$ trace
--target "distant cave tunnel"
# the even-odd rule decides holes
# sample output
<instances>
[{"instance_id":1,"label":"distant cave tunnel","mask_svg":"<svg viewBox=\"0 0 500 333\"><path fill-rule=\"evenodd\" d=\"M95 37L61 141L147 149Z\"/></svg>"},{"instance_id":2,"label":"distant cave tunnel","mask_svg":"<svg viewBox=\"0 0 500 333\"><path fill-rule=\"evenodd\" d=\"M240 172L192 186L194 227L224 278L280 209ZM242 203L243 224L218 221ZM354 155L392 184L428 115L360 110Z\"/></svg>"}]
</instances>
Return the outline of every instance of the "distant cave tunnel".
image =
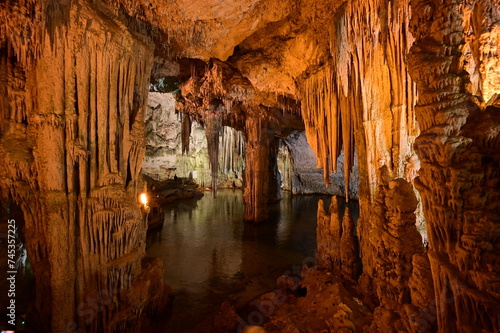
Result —
<instances>
[{"instance_id":1,"label":"distant cave tunnel","mask_svg":"<svg viewBox=\"0 0 500 333\"><path fill-rule=\"evenodd\" d=\"M441 2L426 0L394 2L377 0L332 2L258 1L133 2L124 0L5 1L0 7L0 168L2 270L6 277L1 285L2 329L31 332L124 332L173 330L184 300L173 300L173 292L164 279L165 272L179 270L215 276L206 287L217 300L216 311L197 325L202 332L230 332L262 328L266 332L303 331L500 332L499 256L500 152L498 29L499 3L492 0ZM198 187L210 188L215 196L218 188L242 188L242 192L221 192L213 215L194 209L196 202L164 208L166 202L200 196ZM272 287L261 281L261 287L233 267L242 267L248 272L267 268L274 275L279 262L290 264ZM202 265L186 261L170 268L168 259L146 255L157 250L156 236L171 251L198 256ZM230 293L243 285L256 294L245 302ZM170 214L172 223L160 233L148 233L152 223L163 225L162 217ZM306 224L293 225L287 217L274 219L276 206ZM359 209L342 202L341 196L359 201ZM186 232L175 241L161 237L179 232ZM238 237L249 242L240 245L232 241ZM191 236L192 247L186 246L184 237ZM304 253L283 256L289 249ZM324 195L323 200L299 194ZM272 252L269 243L284 252ZM279 202L282 188L287 198ZM304 260L294 265L285 260Z\"/></svg>"}]
</instances>

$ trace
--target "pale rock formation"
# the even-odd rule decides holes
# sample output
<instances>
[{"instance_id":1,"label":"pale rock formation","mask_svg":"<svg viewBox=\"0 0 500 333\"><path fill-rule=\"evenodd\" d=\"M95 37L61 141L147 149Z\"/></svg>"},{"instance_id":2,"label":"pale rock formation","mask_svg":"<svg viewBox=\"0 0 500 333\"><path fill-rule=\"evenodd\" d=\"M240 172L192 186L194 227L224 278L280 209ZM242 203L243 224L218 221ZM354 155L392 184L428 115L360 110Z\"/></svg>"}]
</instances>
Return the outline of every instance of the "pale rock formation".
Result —
<instances>
[{"instance_id":1,"label":"pale rock formation","mask_svg":"<svg viewBox=\"0 0 500 333\"><path fill-rule=\"evenodd\" d=\"M145 117L147 135L146 140L146 153L143 165L143 173L155 179L161 180L175 177L192 177L202 187L210 187L212 178L209 164L206 131L198 122L191 122L187 115L175 113L175 95L167 93L150 92L148 96L148 106ZM219 131L219 164L217 178L217 186L242 186L244 163L244 139L241 131L225 126ZM188 143L182 144L183 134L187 135ZM190 129L182 128L187 125Z\"/></svg>"},{"instance_id":2,"label":"pale rock formation","mask_svg":"<svg viewBox=\"0 0 500 333\"><path fill-rule=\"evenodd\" d=\"M307 194L316 193L336 195L345 195L345 191L343 161L343 151L337 160L337 173L330 173L329 178L329 187L325 186L322 170L317 168L314 152L308 144L304 132L294 132L282 141L279 157L280 169L281 175L283 179L283 188L290 191L295 194ZM358 199L359 174L356 155L351 173L350 174L350 180L349 198Z\"/></svg>"}]
</instances>

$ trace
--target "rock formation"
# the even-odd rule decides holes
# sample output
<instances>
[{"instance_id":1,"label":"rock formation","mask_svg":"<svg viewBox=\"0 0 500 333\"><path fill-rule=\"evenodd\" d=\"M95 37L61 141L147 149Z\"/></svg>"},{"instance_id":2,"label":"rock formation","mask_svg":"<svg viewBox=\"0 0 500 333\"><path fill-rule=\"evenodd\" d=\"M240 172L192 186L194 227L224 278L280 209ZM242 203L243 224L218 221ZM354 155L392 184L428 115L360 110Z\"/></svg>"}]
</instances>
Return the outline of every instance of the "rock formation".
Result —
<instances>
[{"instance_id":1,"label":"rock formation","mask_svg":"<svg viewBox=\"0 0 500 333\"><path fill-rule=\"evenodd\" d=\"M150 92L148 96L148 107L146 111L145 120L147 128L146 145L146 153L143 165L143 173L157 180L165 180L175 176L188 178L191 176L202 187L209 187L211 183L211 172L209 166L207 142L205 130L200 124L191 121L189 116L182 114L175 113L175 95L170 93ZM224 125L219 132L219 167L217 176L218 186L230 187L234 186L238 187L242 186L244 163L244 138L242 132Z\"/></svg>"},{"instance_id":2,"label":"rock formation","mask_svg":"<svg viewBox=\"0 0 500 333\"><path fill-rule=\"evenodd\" d=\"M415 144L421 163L417 186L422 196L424 212L427 218L429 239L429 256L435 289L438 332L483 330L493 332L500 330L500 295L498 291L499 257L499 195L500 129L499 125L498 82L498 19L500 15L500 3L492 1L434 3L427 1L412 1L416 11L412 19L411 31L416 40L411 49L409 60L412 76L418 86L420 94L415 112L422 131Z\"/></svg>"},{"instance_id":3,"label":"rock formation","mask_svg":"<svg viewBox=\"0 0 500 333\"><path fill-rule=\"evenodd\" d=\"M242 133L245 139L244 199L246 220L261 222L267 218L267 203L278 198L278 143L295 131L304 131L328 186L333 172L343 172L344 195L349 199L353 173L361 209L355 230L348 216L340 219L338 205L333 202L327 215L321 203L318 212L319 267L356 283L371 311L370 315L346 298L336 298L335 318L321 328L348 330L353 325L379 331L440 332L500 331L499 255L500 155L500 78L498 50L500 11L499 0L344 0L293 1L145 0L7 0L0 3L0 185L2 200L14 200L22 207L26 224L26 246L36 277L37 307L42 327L56 331L78 327L85 331L121 331L136 325L165 301L165 286L160 283L161 264L143 258L146 227L137 198L143 187L139 176L145 151L145 112L149 83L176 77L176 110L182 114L182 151L187 152L192 122L205 126L214 189L220 169L230 164L224 125ZM120 293L93 312L87 301L112 290ZM425 223L429 246L423 245L415 224ZM355 318L366 314L362 326ZM321 285L314 287L320 296Z\"/></svg>"},{"instance_id":4,"label":"rock formation","mask_svg":"<svg viewBox=\"0 0 500 333\"><path fill-rule=\"evenodd\" d=\"M166 290L162 282L162 263L157 259L145 260L146 222L137 203L139 192L142 188L140 173L144 152L144 111L148 90L148 76L153 60L151 39L129 29L119 19L109 17L105 7L94 7L84 2L44 3L27 1L17 4L11 2L2 4L2 17L18 20L18 25L2 24L1 91L1 185L4 199L16 201L23 209L26 226L26 248L36 279L36 308L43 331L61 332L65 331L110 332L135 327L142 318L155 313L167 304ZM38 21L33 21L31 15L37 15Z\"/></svg>"},{"instance_id":5,"label":"rock formation","mask_svg":"<svg viewBox=\"0 0 500 333\"><path fill-rule=\"evenodd\" d=\"M323 170L316 168L316 160L314 152L308 144L304 131L291 133L286 139L282 139L278 159L280 171L283 181L282 188L290 191L295 194L305 194L318 193L334 195L345 195L344 170L344 162L343 153L342 151L337 160L337 173L329 173L329 186L325 187ZM350 173L349 198L358 199L359 173L356 155L355 154L353 167Z\"/></svg>"}]
</instances>

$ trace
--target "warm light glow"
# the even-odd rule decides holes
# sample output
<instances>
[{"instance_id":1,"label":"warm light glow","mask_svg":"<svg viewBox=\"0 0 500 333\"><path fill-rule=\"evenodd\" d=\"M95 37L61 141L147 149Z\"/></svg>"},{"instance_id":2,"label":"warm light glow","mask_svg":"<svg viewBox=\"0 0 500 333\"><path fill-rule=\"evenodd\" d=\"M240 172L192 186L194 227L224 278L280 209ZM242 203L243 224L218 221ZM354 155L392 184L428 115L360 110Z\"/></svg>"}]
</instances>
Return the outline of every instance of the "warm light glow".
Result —
<instances>
[{"instance_id":1,"label":"warm light glow","mask_svg":"<svg viewBox=\"0 0 500 333\"><path fill-rule=\"evenodd\" d=\"M142 193L140 196L140 200L142 204L146 206L148 202L148 201L146 193Z\"/></svg>"}]
</instances>

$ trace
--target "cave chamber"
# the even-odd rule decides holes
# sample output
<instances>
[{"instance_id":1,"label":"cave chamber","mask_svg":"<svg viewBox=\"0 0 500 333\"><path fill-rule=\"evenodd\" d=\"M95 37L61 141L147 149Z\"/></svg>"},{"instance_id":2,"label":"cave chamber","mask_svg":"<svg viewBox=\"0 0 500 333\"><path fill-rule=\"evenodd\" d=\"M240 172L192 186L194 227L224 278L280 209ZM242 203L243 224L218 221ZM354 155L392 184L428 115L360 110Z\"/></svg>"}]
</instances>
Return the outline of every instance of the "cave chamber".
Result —
<instances>
[{"instance_id":1,"label":"cave chamber","mask_svg":"<svg viewBox=\"0 0 500 333\"><path fill-rule=\"evenodd\" d=\"M360 201L359 219L354 223L349 209L341 214L336 196L329 205L318 202L316 267L304 267L299 289L308 291L286 299L294 306L277 306L264 324L265 331L452 332L500 332L500 64L497 50L500 38L500 2L496 0L320 0L316 1L268 0L223 1L105 0L7 0L0 3L0 191L3 207L2 226L10 219L8 206L22 211L24 245L35 277L35 301L28 318L43 332L134 332L171 307L171 290L163 281L163 262L145 253L147 224L138 195L146 188L142 176L158 156L184 158L182 176L198 167L205 172L203 183L216 194L222 170L234 172L243 186L244 221L267 223L270 203L279 199L280 184L297 193L325 191ZM175 130L181 129L181 147L165 144L147 134L161 130L165 143L172 131L161 112L163 103L175 104ZM190 131L202 125L206 142L206 163L184 157L196 136ZM278 291L287 292L292 282L280 279ZM330 303L326 308L315 304L313 297Z\"/></svg>"}]
</instances>

